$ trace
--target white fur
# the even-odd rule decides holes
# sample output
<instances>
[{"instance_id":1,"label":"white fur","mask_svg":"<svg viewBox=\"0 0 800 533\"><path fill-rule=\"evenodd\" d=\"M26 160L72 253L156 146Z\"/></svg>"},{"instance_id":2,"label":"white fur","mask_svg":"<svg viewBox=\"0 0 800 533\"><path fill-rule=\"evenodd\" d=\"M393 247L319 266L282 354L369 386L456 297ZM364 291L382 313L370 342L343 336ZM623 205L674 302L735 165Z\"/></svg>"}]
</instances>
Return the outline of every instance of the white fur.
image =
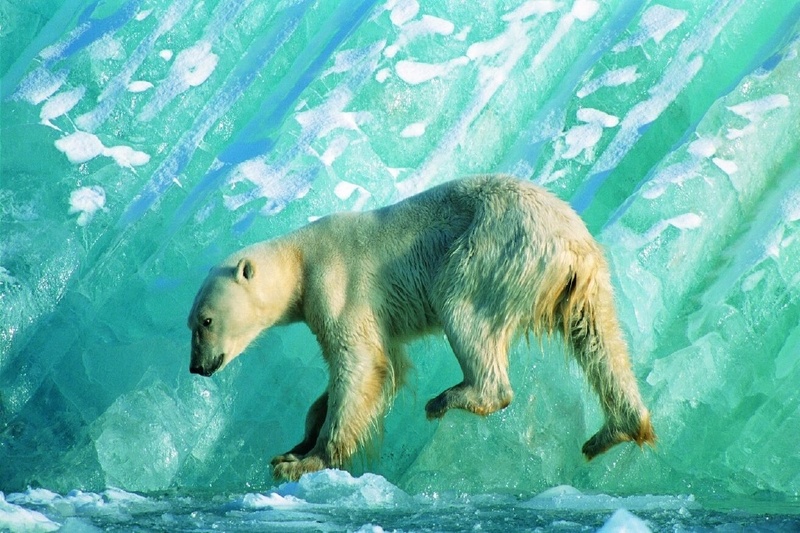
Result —
<instances>
[{"instance_id":1,"label":"white fur","mask_svg":"<svg viewBox=\"0 0 800 533\"><path fill-rule=\"evenodd\" d=\"M606 416L605 426L583 446L588 459L624 440L652 443L655 437L631 370L626 346L615 315L608 268L601 251L578 216L567 204L535 185L503 176L481 176L447 183L388 207L359 214L345 213L328 216L283 237L242 249L212 270L198 294L188 321L193 334L191 371L209 375L237 357L263 328L304 320L317 337L330 371L329 387L308 412L305 440L273 461L275 477L293 479L316 469L342 466L369 437L410 367L402 346L408 339L443 329L463 370L464 380L427 403L428 418L440 418L448 409L459 408L485 415L508 406L514 395L507 375L509 344L521 333L529 331L539 335L561 332L599 397Z\"/></svg>"}]
</instances>

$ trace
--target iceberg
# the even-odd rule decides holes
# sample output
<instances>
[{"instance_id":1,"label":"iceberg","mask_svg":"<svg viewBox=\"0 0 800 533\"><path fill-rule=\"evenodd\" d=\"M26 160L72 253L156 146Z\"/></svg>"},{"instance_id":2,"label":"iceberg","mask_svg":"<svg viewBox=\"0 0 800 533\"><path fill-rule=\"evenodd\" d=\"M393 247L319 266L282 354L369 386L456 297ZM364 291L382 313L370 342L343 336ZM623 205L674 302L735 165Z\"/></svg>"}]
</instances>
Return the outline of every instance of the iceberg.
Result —
<instances>
[{"instance_id":1,"label":"iceberg","mask_svg":"<svg viewBox=\"0 0 800 533\"><path fill-rule=\"evenodd\" d=\"M251 494L236 504L248 512L333 500L355 509L369 500L408 506L415 495L462 494L531 494L558 487L623 499L609 507L593 496L591 508L612 511L638 495L691 496L701 502L752 497L796 505L800 487L800 171L800 1L523 1L468 5L392 0L250 2L245 0L76 2L7 5L0 12L0 323L0 491L27 497L0 500L0 516L39 529L86 526L93 515L57 511L81 491L116 511L137 505L119 494ZM596 400L557 339L515 346L511 363L515 403L486 418L451 412L440 422L425 421L424 402L459 378L457 364L441 335L411 345L415 371L386 418L381 436L352 462L350 473L379 475L356 482L328 473L290 489L275 489L268 459L300 442L305 412L325 387L326 371L314 338L303 326L274 328L222 373L209 380L188 374L190 337L184 321L206 270L238 247L282 234L332 212L376 208L460 175L502 171L541 184L572 204L606 249L635 371L660 441L652 450L622 445L587 464L579 448L602 418ZM647 519L608 513L594 527L647 529ZM389 524L364 514L352 528L370 530ZM29 491L54 490L47 503L36 503Z\"/></svg>"}]
</instances>

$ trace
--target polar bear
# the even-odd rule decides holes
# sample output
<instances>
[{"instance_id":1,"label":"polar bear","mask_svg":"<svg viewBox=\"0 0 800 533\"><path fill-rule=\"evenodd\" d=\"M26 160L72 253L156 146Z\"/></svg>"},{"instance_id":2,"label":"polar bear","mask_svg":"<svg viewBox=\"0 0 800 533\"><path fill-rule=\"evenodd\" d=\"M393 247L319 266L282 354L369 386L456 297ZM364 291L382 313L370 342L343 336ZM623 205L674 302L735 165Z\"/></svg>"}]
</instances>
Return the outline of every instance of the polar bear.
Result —
<instances>
[{"instance_id":1,"label":"polar bear","mask_svg":"<svg viewBox=\"0 0 800 533\"><path fill-rule=\"evenodd\" d=\"M463 372L463 380L429 401L425 408L428 419L438 419L454 407L485 416L508 406L514 396L508 377L508 349L517 336L530 331L539 336L560 332L600 400L605 419L603 427L582 446L588 460L623 441L652 444L655 439L648 410L643 404L614 308L609 269L599 246L572 207L538 186L506 176L479 176L445 183L390 206L364 213L341 213L322 218L283 237L241 249L210 271L196 297L187 322L192 332L190 372L209 377L236 357L266 328L304 320L319 341L329 372L327 390L313 403L307 415L303 442L271 461L275 478L295 480L305 473L329 467L342 467L368 439L404 380L410 363L402 346L412 338L443 330Z\"/></svg>"}]
</instances>

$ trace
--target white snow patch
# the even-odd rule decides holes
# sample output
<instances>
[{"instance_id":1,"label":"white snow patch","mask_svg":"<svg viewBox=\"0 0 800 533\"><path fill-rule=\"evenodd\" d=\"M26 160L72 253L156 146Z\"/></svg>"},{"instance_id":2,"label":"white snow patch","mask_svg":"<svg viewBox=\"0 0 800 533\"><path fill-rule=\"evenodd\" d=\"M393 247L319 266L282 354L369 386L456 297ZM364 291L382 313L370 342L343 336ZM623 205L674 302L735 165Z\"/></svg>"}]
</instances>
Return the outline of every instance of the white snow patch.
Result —
<instances>
[{"instance_id":1,"label":"white snow patch","mask_svg":"<svg viewBox=\"0 0 800 533\"><path fill-rule=\"evenodd\" d=\"M174 55L173 51L168 49L164 49L159 52L159 57L166 61L170 61Z\"/></svg>"},{"instance_id":2,"label":"white snow patch","mask_svg":"<svg viewBox=\"0 0 800 533\"><path fill-rule=\"evenodd\" d=\"M649 242L657 238L666 229L671 226L681 230L692 230L701 227L703 220L700 216L694 213L686 213L664 220L660 221L653 225L645 234L645 239Z\"/></svg>"},{"instance_id":3,"label":"white snow patch","mask_svg":"<svg viewBox=\"0 0 800 533\"><path fill-rule=\"evenodd\" d=\"M150 156L143 152L137 151L127 146L105 147L97 136L86 132L78 131L55 141L56 148L65 154L70 162L74 164L81 164L101 155L113 158L119 166L129 168L143 165L149 162Z\"/></svg>"},{"instance_id":4,"label":"white snow patch","mask_svg":"<svg viewBox=\"0 0 800 533\"><path fill-rule=\"evenodd\" d=\"M385 6L386 8L390 10L390 21L396 26L401 26L411 20L418 14L420 6L416 0L389 0Z\"/></svg>"},{"instance_id":5,"label":"white snow patch","mask_svg":"<svg viewBox=\"0 0 800 533\"><path fill-rule=\"evenodd\" d=\"M53 74L45 68L40 66L28 74L19 84L17 91L13 94L12 98L24 100L36 106L57 92L65 82L68 74L68 70L61 70Z\"/></svg>"},{"instance_id":6,"label":"white snow patch","mask_svg":"<svg viewBox=\"0 0 800 533\"><path fill-rule=\"evenodd\" d=\"M426 63L404 60L398 62L395 66L395 71L400 78L407 83L414 85L426 82L446 75L456 67L463 66L469 63L468 57L459 57L452 60L436 64Z\"/></svg>"},{"instance_id":7,"label":"white snow patch","mask_svg":"<svg viewBox=\"0 0 800 533\"><path fill-rule=\"evenodd\" d=\"M334 194L341 200L346 200L352 196L356 191L361 190L366 191L364 188L356 184L345 181L339 181L334 188Z\"/></svg>"},{"instance_id":8,"label":"white snow patch","mask_svg":"<svg viewBox=\"0 0 800 533\"><path fill-rule=\"evenodd\" d=\"M106 198L105 190L101 187L97 186L83 187L72 192L69 199L70 205L69 214L74 214L79 213L77 221L78 225L85 226L90 222L94 215L99 210L104 209Z\"/></svg>"},{"instance_id":9,"label":"white snow patch","mask_svg":"<svg viewBox=\"0 0 800 533\"><path fill-rule=\"evenodd\" d=\"M78 131L55 141L55 145L57 149L65 154L71 163L78 164L86 162L100 155L105 147L96 135L89 133Z\"/></svg>"},{"instance_id":10,"label":"white snow patch","mask_svg":"<svg viewBox=\"0 0 800 533\"><path fill-rule=\"evenodd\" d=\"M334 65L325 71L324 75L332 73L339 73L346 72L355 67L363 61L365 57L365 48L353 48L355 49L344 50L334 54ZM385 45L385 41L381 41L373 45L370 49L382 49Z\"/></svg>"},{"instance_id":11,"label":"white snow patch","mask_svg":"<svg viewBox=\"0 0 800 533\"><path fill-rule=\"evenodd\" d=\"M88 50L90 57L95 61L118 60L124 58L125 52L121 42L111 34L107 34L100 39L89 45Z\"/></svg>"},{"instance_id":12,"label":"white snow patch","mask_svg":"<svg viewBox=\"0 0 800 533\"><path fill-rule=\"evenodd\" d=\"M599 4L593 0L576 0L571 10L559 19L553 32L549 38L542 46L533 59L533 65L538 66L542 64L567 34L576 20L585 22L592 18L599 8Z\"/></svg>"},{"instance_id":13,"label":"white snow patch","mask_svg":"<svg viewBox=\"0 0 800 533\"><path fill-rule=\"evenodd\" d=\"M702 225L702 218L698 215L691 212L668 219L666 222L670 225L682 230L697 229Z\"/></svg>"},{"instance_id":14,"label":"white snow patch","mask_svg":"<svg viewBox=\"0 0 800 533\"><path fill-rule=\"evenodd\" d=\"M389 68L384 68L375 73L375 78L378 83L384 83L388 77L389 77L391 72Z\"/></svg>"},{"instance_id":15,"label":"white snow patch","mask_svg":"<svg viewBox=\"0 0 800 533\"><path fill-rule=\"evenodd\" d=\"M773 94L757 100L748 101L732 106L728 106L728 109L734 113L747 119L752 122L758 121L767 113L775 109L786 107L790 106L790 101L787 95L781 94Z\"/></svg>"},{"instance_id":16,"label":"white snow patch","mask_svg":"<svg viewBox=\"0 0 800 533\"><path fill-rule=\"evenodd\" d=\"M596 109L592 108L580 108L576 114L578 120L588 123L598 123L607 128L614 127L619 124L619 118Z\"/></svg>"},{"instance_id":17,"label":"white snow patch","mask_svg":"<svg viewBox=\"0 0 800 533\"><path fill-rule=\"evenodd\" d=\"M388 58L392 58L396 56L398 52L413 40L426 35L451 35L455 29L454 24L450 21L439 17L427 15L423 15L420 19L411 21L403 25L395 42L385 48L383 52L384 56Z\"/></svg>"},{"instance_id":18,"label":"white snow patch","mask_svg":"<svg viewBox=\"0 0 800 533\"><path fill-rule=\"evenodd\" d=\"M424 135L427 126L425 122L417 122L407 126L401 131L400 136L404 138L419 137Z\"/></svg>"},{"instance_id":19,"label":"white snow patch","mask_svg":"<svg viewBox=\"0 0 800 533\"><path fill-rule=\"evenodd\" d=\"M507 22L523 20L532 16L540 16L557 11L561 7L561 3L550 0L529 0L524 2L518 7L512 11L504 15L501 19Z\"/></svg>"},{"instance_id":20,"label":"white snow patch","mask_svg":"<svg viewBox=\"0 0 800 533\"><path fill-rule=\"evenodd\" d=\"M508 49L512 46L517 36L515 32L507 31L494 38L480 42L473 43L467 50L466 55L469 59L474 60L489 56L495 56Z\"/></svg>"},{"instance_id":21,"label":"white snow patch","mask_svg":"<svg viewBox=\"0 0 800 533\"><path fill-rule=\"evenodd\" d=\"M397 54L401 48L397 45L388 45L384 50L384 56L388 58L394 58Z\"/></svg>"},{"instance_id":22,"label":"white snow patch","mask_svg":"<svg viewBox=\"0 0 800 533\"><path fill-rule=\"evenodd\" d=\"M738 171L738 167L735 162L717 157L712 159L713 163L727 174L730 176Z\"/></svg>"},{"instance_id":23,"label":"white snow patch","mask_svg":"<svg viewBox=\"0 0 800 533\"><path fill-rule=\"evenodd\" d=\"M174 72L178 79L181 80L186 88L198 86L207 80L215 69L218 62L218 56L211 52L211 43L207 41L200 41L194 45L179 52L173 65ZM173 71L169 72L172 76Z\"/></svg>"},{"instance_id":24,"label":"white snow patch","mask_svg":"<svg viewBox=\"0 0 800 533\"><path fill-rule=\"evenodd\" d=\"M128 86L128 91L135 93L143 92L153 88L153 83L146 81L139 80L131 82Z\"/></svg>"},{"instance_id":25,"label":"white snow patch","mask_svg":"<svg viewBox=\"0 0 800 533\"><path fill-rule=\"evenodd\" d=\"M621 52L633 47L643 45L647 40L651 39L658 44L665 38L667 34L680 26L686 18L687 14L685 11L671 8L658 4L656 4L645 10L639 22L639 27L638 31L611 49L615 52Z\"/></svg>"},{"instance_id":26,"label":"white snow patch","mask_svg":"<svg viewBox=\"0 0 800 533\"><path fill-rule=\"evenodd\" d=\"M585 84L576 93L577 98L583 98L604 87L614 87L624 85L629 85L636 81L639 77L636 66L630 66L608 71L596 78L591 80Z\"/></svg>"},{"instance_id":27,"label":"white snow patch","mask_svg":"<svg viewBox=\"0 0 800 533\"><path fill-rule=\"evenodd\" d=\"M40 115L41 123L54 128L59 129L51 123L52 120L65 114L71 110L81 99L84 95L86 90L83 85L75 89L57 94L46 100L40 111Z\"/></svg>"},{"instance_id":28,"label":"white snow patch","mask_svg":"<svg viewBox=\"0 0 800 533\"><path fill-rule=\"evenodd\" d=\"M344 136L340 136L333 140L323 154L319 157L323 164L330 167L333 163L344 151L351 142Z\"/></svg>"},{"instance_id":29,"label":"white snow patch","mask_svg":"<svg viewBox=\"0 0 800 533\"><path fill-rule=\"evenodd\" d=\"M471 30L471 26L465 26L459 33L454 36L454 39L460 42L461 42L465 41Z\"/></svg>"},{"instance_id":30,"label":"white snow patch","mask_svg":"<svg viewBox=\"0 0 800 533\"><path fill-rule=\"evenodd\" d=\"M652 200L661 196L667 189L670 185L681 186L690 179L696 176L697 163L694 161L690 161L670 165L660 171L649 181L642 186L641 195L644 199Z\"/></svg>"},{"instance_id":31,"label":"white snow patch","mask_svg":"<svg viewBox=\"0 0 800 533\"><path fill-rule=\"evenodd\" d=\"M687 150L690 154L697 157L710 158L716 153L716 145L712 139L704 138L700 138L690 143Z\"/></svg>"},{"instance_id":32,"label":"white snow patch","mask_svg":"<svg viewBox=\"0 0 800 533\"><path fill-rule=\"evenodd\" d=\"M783 204L784 216L786 222L794 222L800 220L800 192L796 191L785 199Z\"/></svg>"},{"instance_id":33,"label":"white snow patch","mask_svg":"<svg viewBox=\"0 0 800 533\"><path fill-rule=\"evenodd\" d=\"M561 155L561 159L572 159L584 152L587 158L592 159L594 155L594 147L598 143L602 136L603 128L609 128L617 126L620 123L617 117L592 108L583 108L578 110L577 115L578 120L585 123L571 128L565 133L565 141L568 149Z\"/></svg>"},{"instance_id":34,"label":"white snow patch","mask_svg":"<svg viewBox=\"0 0 800 533\"><path fill-rule=\"evenodd\" d=\"M302 126L305 131L315 130L317 139L325 137L332 130L341 128L346 130L359 131L359 124L371 120L371 114L367 112L345 112L341 110L337 102L328 102L316 108L301 112L295 114L295 120Z\"/></svg>"},{"instance_id":35,"label":"white snow patch","mask_svg":"<svg viewBox=\"0 0 800 533\"><path fill-rule=\"evenodd\" d=\"M765 273L762 269L746 277L741 284L741 288L743 292L749 292L755 288L758 284L764 277Z\"/></svg>"},{"instance_id":36,"label":"white snow patch","mask_svg":"<svg viewBox=\"0 0 800 533\"><path fill-rule=\"evenodd\" d=\"M108 147L103 150L102 155L113 158L118 165L126 168L130 168L147 164L150 160L150 156L143 152L135 150L129 146L119 145L118 146Z\"/></svg>"},{"instance_id":37,"label":"white snow patch","mask_svg":"<svg viewBox=\"0 0 800 533\"><path fill-rule=\"evenodd\" d=\"M218 56L211 51L212 43L208 40L201 40L189 47L180 51L170 66L167 76L155 90L154 94L139 116L140 120L147 121L155 117L173 98L182 93L205 82L214 71L218 63Z\"/></svg>"},{"instance_id":38,"label":"white snow patch","mask_svg":"<svg viewBox=\"0 0 800 533\"><path fill-rule=\"evenodd\" d=\"M430 154L422 166L413 171L407 179L396 183L396 187L400 197L406 197L425 189L439 168L450 156L453 150L460 144L467 134L468 129L495 94L526 52L531 41L527 33L534 24L527 21L513 21L508 23L505 32L515 38L500 37L498 41L508 43L508 48L486 65L478 65L478 84L472 91L469 101L461 111L454 124ZM424 81L427 76L435 77L444 73L457 66L469 63L469 57L460 57L447 62L444 67L437 65L427 69L417 69L415 64L408 65L407 78L416 81Z\"/></svg>"},{"instance_id":39,"label":"white snow patch","mask_svg":"<svg viewBox=\"0 0 800 533\"><path fill-rule=\"evenodd\" d=\"M670 165L662 169L647 183L642 188L641 197L651 200L660 197L670 185L681 186L687 181L702 174L700 170L701 161L712 157L716 152L716 145L714 139L708 138L699 138L688 144L687 151L692 157L687 158L681 162Z\"/></svg>"},{"instance_id":40,"label":"white snow patch","mask_svg":"<svg viewBox=\"0 0 800 533\"><path fill-rule=\"evenodd\" d=\"M448 35L452 34L455 28L453 22L442 18L429 15L423 15L420 21L412 22L414 33L418 35L427 34L431 34ZM410 31L409 29L405 29L406 31Z\"/></svg>"},{"instance_id":41,"label":"white snow patch","mask_svg":"<svg viewBox=\"0 0 800 533\"><path fill-rule=\"evenodd\" d=\"M594 0L576 0L571 9L571 14L577 19L583 22L590 20L597 12L600 6L598 2Z\"/></svg>"},{"instance_id":42,"label":"white snow patch","mask_svg":"<svg viewBox=\"0 0 800 533\"><path fill-rule=\"evenodd\" d=\"M744 128L729 128L726 137L730 140L734 140L756 132L756 124L762 121L764 116L773 110L790 106L790 101L787 95L781 94L773 94L757 100L749 101L727 107L730 111L750 121Z\"/></svg>"},{"instance_id":43,"label":"white snow patch","mask_svg":"<svg viewBox=\"0 0 800 533\"><path fill-rule=\"evenodd\" d=\"M62 55L65 49L88 30L90 26L89 22L84 22L69 32L67 36L59 41L46 47L39 52L39 57L45 60L50 60Z\"/></svg>"},{"instance_id":44,"label":"white snow patch","mask_svg":"<svg viewBox=\"0 0 800 533\"><path fill-rule=\"evenodd\" d=\"M585 152L587 158L592 160L594 153L594 147L602 136L602 125L595 123L574 126L566 132L565 139L567 146L567 150L561 154L561 159L572 159Z\"/></svg>"},{"instance_id":45,"label":"white snow patch","mask_svg":"<svg viewBox=\"0 0 800 533\"><path fill-rule=\"evenodd\" d=\"M149 16L152 12L152 8L147 10L143 10L136 14L135 16L135 20L140 21L142 21L149 17Z\"/></svg>"}]
</instances>

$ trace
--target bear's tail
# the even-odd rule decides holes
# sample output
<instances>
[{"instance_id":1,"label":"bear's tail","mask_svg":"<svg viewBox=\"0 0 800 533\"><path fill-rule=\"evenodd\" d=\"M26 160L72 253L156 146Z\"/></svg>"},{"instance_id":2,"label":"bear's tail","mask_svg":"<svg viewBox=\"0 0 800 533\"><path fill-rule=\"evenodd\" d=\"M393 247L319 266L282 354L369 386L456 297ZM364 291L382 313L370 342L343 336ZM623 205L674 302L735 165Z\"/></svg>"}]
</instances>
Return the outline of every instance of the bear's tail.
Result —
<instances>
[{"instance_id":1,"label":"bear's tail","mask_svg":"<svg viewBox=\"0 0 800 533\"><path fill-rule=\"evenodd\" d=\"M558 306L558 311L565 341L568 347L584 371L589 382L599 398L605 417L605 423L602 429L584 444L583 452L589 460L620 442L634 441L641 446L646 443L653 445L656 438L650 420L650 415L641 398L636 379L632 370L627 347L615 311L609 271L601 252L597 249L596 253L578 254L575 258L569 279L565 285Z\"/></svg>"}]
</instances>

